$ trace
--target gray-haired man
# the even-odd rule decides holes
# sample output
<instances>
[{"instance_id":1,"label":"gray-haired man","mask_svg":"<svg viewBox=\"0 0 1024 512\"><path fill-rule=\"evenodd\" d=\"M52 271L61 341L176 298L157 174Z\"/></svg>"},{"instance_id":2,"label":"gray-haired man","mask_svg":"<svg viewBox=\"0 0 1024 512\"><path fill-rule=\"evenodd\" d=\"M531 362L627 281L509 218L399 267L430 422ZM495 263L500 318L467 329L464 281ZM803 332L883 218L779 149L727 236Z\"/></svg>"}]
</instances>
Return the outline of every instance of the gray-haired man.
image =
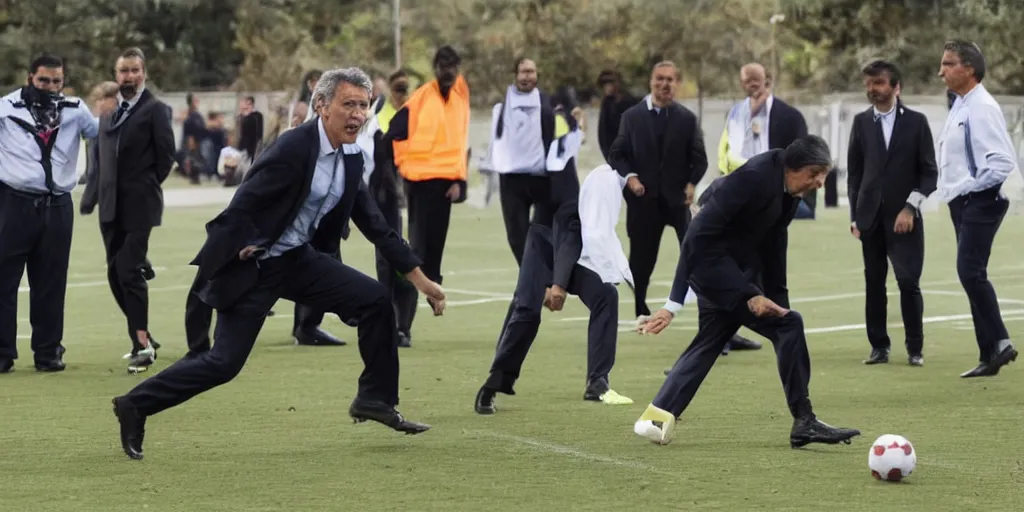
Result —
<instances>
[{"instance_id":1,"label":"gray-haired man","mask_svg":"<svg viewBox=\"0 0 1024 512\"><path fill-rule=\"evenodd\" d=\"M678 359L658 394L634 426L635 433L660 444L669 443L676 420L689 404L726 344L740 326L745 326L771 340L775 347L780 375L794 421L790 440L793 448L812 443L846 443L860 431L832 427L816 419L809 400L810 363L802 318L798 312L789 309L786 263L789 225L796 213L802 195L822 186L831 167L830 149L821 138L812 135L799 138L784 150L776 149L754 156L738 169L714 183L705 204L693 220L684 239L669 302L643 326L643 332L657 334L665 328L680 309L688 286L698 295L699 329L691 344Z\"/></svg>"},{"instance_id":2,"label":"gray-haired man","mask_svg":"<svg viewBox=\"0 0 1024 512\"><path fill-rule=\"evenodd\" d=\"M420 262L406 243L389 227L363 181L364 164L362 154L355 142L369 110L371 85L369 77L358 68L324 72L312 97L321 118L286 132L258 158L226 209L207 225L208 238L192 263L199 266L197 281L205 282L198 297L218 311L215 345L208 351L183 359L113 401L120 424L122 448L131 459L141 459L145 419L232 379L241 371L272 305L281 297L358 322L359 349L365 365L349 415L357 421L373 420L410 435L426 431L430 426L405 420L397 410L399 369L396 324L388 290L378 282L313 247L338 249L342 228L351 219L400 273L431 299L436 315L443 313L446 295L419 268Z\"/></svg>"}]
</instances>

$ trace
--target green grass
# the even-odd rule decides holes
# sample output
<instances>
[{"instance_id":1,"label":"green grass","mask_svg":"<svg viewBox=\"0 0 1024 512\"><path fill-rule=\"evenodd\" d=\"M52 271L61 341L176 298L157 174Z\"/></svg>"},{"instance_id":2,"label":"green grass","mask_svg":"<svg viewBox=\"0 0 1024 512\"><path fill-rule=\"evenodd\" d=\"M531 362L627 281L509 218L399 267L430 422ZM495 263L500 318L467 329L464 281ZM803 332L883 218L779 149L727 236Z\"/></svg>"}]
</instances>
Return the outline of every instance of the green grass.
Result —
<instances>
[{"instance_id":1,"label":"green grass","mask_svg":"<svg viewBox=\"0 0 1024 512\"><path fill-rule=\"evenodd\" d=\"M660 338L621 333L612 386L637 402L631 406L605 406L582 401L585 363L585 321L586 310L574 299L561 314L547 313L514 397L499 396L499 414L484 418L473 413L472 400L487 371L516 272L496 206L485 210L456 208L444 264L452 307L439 319L422 308L413 332L413 349L402 349L402 412L434 427L419 437L402 436L376 424L353 425L346 414L361 366L356 348L297 348L290 337L292 304L281 302L267 324L244 371L235 381L148 420L145 461L131 462L121 453L109 398L127 391L143 377L127 375L121 356L129 348L123 319L104 284L103 253L95 217L77 219L66 318L67 372L42 375L32 371L28 339L21 339L17 371L0 377L0 506L6 511L74 511L565 510L1013 510L1024 493L1024 438L1020 435L1022 368L1012 365L995 379L964 381L956 376L977 361L970 322L946 320L926 324L925 368L909 368L904 362L901 328L893 326L893 363L873 368L860 364L870 350L861 327L820 333L820 329L864 322L860 248L849 235L844 211L828 211L816 222L796 222L790 235L790 290L811 331L812 399L822 420L864 431L854 444L793 450L788 447L789 419L771 349L722 357L680 423L674 443L659 447L633 436L632 425L663 381L662 372L688 344L696 321L690 309ZM165 267L151 284L151 330L164 345L157 370L184 354L183 315L185 291L194 273L186 264L202 241L203 225L218 208L168 209L164 226L154 231L149 252L154 265ZM927 216L926 317L958 315L969 311L956 279L951 225L945 210ZM866 463L870 441L885 432L906 435L919 450L918 468L906 484L884 484L871 479ZM1001 299L1024 299L1024 266L1018 262L1024 220L1010 217L1004 225L989 267ZM667 231L655 277L652 306L666 295L677 252ZM372 250L359 235L343 246L346 262L372 273ZM1004 304L1010 332L1018 332L1024 304ZM29 335L27 293L21 293L20 335ZM632 317L632 296L621 286L621 320ZM355 332L330 317L326 327L354 342ZM890 321L899 324L898 298L890 298Z\"/></svg>"}]
</instances>

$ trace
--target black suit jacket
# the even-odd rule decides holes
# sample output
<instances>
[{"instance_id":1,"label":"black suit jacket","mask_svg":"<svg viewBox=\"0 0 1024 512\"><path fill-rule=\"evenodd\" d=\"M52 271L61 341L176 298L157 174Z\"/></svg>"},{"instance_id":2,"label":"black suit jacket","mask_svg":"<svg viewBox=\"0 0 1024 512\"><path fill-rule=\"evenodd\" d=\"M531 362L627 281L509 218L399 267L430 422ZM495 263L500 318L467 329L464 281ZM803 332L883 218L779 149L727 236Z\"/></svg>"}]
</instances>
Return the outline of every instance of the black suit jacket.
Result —
<instances>
[{"instance_id":1,"label":"black suit jacket","mask_svg":"<svg viewBox=\"0 0 1024 512\"><path fill-rule=\"evenodd\" d=\"M933 138L927 119L924 115L905 107L902 103L897 102L894 125L888 149L885 144L882 125L874 120L873 108L869 108L855 116L852 127L848 152L848 191L851 221L862 231L868 231L881 223L891 229L899 212L907 205L908 196L915 191L926 197L936 190L938 176Z\"/></svg>"},{"instance_id":2,"label":"black suit jacket","mask_svg":"<svg viewBox=\"0 0 1024 512\"><path fill-rule=\"evenodd\" d=\"M683 106L675 102L668 106L668 126L660 155L658 151L658 142L655 138L653 112L647 108L647 101L641 101L623 113L617 136L609 151L609 163L622 177L634 172L646 189L645 195L656 197L663 196L672 204L684 205L686 183L697 185L706 171L708 163L702 134L695 115ZM625 193L628 202L636 198L630 193Z\"/></svg>"},{"instance_id":3,"label":"black suit jacket","mask_svg":"<svg viewBox=\"0 0 1024 512\"><path fill-rule=\"evenodd\" d=\"M691 223L684 238L670 298L675 302L682 303L688 287L719 308L729 311L746 310L746 301L755 296L764 295L785 309L789 307L786 261L788 242L788 227L796 212L799 200L784 191L783 149L775 149L755 156L734 172L715 181L708 194L701 196L704 204Z\"/></svg>"},{"instance_id":4,"label":"black suit jacket","mask_svg":"<svg viewBox=\"0 0 1024 512\"><path fill-rule=\"evenodd\" d=\"M776 97L772 99L772 106L769 116L769 149L784 149L798 139L807 135L808 131L805 119L800 111Z\"/></svg>"},{"instance_id":5,"label":"black suit jacket","mask_svg":"<svg viewBox=\"0 0 1024 512\"><path fill-rule=\"evenodd\" d=\"M191 263L199 266L199 280L206 283L199 295L208 304L216 308L227 308L259 281L257 260L239 260L239 252L248 245L259 245L269 249L293 222L309 194L319 152L318 119L314 119L285 132L257 158L225 210L206 225L207 240ZM421 264L405 241L389 227L362 179L362 167L355 169L346 168L345 189L339 202L321 221L310 243L321 252L331 253L339 250L342 229L350 219L398 272L408 273Z\"/></svg>"},{"instance_id":6,"label":"black suit jacket","mask_svg":"<svg viewBox=\"0 0 1024 512\"><path fill-rule=\"evenodd\" d=\"M637 104L637 99L624 92L620 99L613 96L605 96L602 100L599 114L598 131L598 140L600 149L605 160L608 161L611 146L613 142L617 137L621 122L621 118L624 112L631 107Z\"/></svg>"},{"instance_id":7,"label":"black suit jacket","mask_svg":"<svg viewBox=\"0 0 1024 512\"><path fill-rule=\"evenodd\" d=\"M169 174L174 161L175 146L169 106L156 99L147 89L143 91L137 103L116 125L112 124L113 112L102 115L99 121L99 135L97 139L97 175L88 181L83 197L82 212L89 213L98 202L100 222L117 223L121 229L132 231L152 228L161 224L163 208L162 184Z\"/></svg>"}]
</instances>

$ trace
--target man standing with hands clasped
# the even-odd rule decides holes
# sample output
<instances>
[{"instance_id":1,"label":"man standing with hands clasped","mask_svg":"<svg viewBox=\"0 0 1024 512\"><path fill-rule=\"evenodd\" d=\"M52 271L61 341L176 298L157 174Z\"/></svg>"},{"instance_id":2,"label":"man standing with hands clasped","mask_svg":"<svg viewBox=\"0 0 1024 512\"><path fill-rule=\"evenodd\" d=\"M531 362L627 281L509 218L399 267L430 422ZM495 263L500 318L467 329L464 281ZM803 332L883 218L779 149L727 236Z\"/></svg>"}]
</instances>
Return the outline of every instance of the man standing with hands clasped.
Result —
<instances>
[{"instance_id":1,"label":"man standing with hands clasped","mask_svg":"<svg viewBox=\"0 0 1024 512\"><path fill-rule=\"evenodd\" d=\"M651 314L646 302L647 291L656 262L665 226L673 226L679 241L683 240L690 218L689 206L693 202L695 186L702 179L708 164L702 134L695 115L674 99L680 80L680 71L673 62L663 61L653 67L650 84L651 93L640 103L630 108L622 115L620 129L609 151L608 163L626 179L625 200L627 207L627 234L629 238L629 264L635 279L635 311L638 321Z\"/></svg>"},{"instance_id":2,"label":"man standing with hands clasped","mask_svg":"<svg viewBox=\"0 0 1024 512\"><path fill-rule=\"evenodd\" d=\"M924 228L920 210L921 203L936 189L937 172L932 134L925 116L904 106L897 95L901 84L901 73L893 63L876 60L863 69L867 95L873 106L854 118L848 153L848 190L852 233L862 244L866 293L865 297L867 334L872 350L865 364L888 363L891 342L887 332L887 306L886 279L890 260L899 287L908 361L911 366L923 366L923 300L919 284L924 262Z\"/></svg>"},{"instance_id":3,"label":"man standing with hands clasped","mask_svg":"<svg viewBox=\"0 0 1024 512\"><path fill-rule=\"evenodd\" d=\"M665 329L680 309L688 286L698 294L699 329L691 344L678 359L658 394L634 426L634 433L659 444L669 443L676 421L689 404L726 344L740 326L745 326L771 340L775 347L780 375L794 421L790 441L793 448L813 443L848 443L860 431L833 427L816 419L809 398L810 364L802 316L789 308L786 263L789 225L794 217L802 195L823 185L833 162L827 144L816 135L798 139L785 150L777 149L754 156L733 173L716 181L699 213L695 217L684 239L669 302L642 327L642 332L656 334Z\"/></svg>"}]
</instances>

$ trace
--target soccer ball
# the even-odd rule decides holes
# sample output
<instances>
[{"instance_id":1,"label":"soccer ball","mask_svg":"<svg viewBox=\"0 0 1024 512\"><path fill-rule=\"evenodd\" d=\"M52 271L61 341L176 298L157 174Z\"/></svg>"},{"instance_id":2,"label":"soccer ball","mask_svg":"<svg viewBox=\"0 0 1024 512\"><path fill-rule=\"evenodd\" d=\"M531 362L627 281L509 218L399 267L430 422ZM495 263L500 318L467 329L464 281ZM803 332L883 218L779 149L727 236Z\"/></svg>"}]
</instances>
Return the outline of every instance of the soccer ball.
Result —
<instances>
[{"instance_id":1,"label":"soccer ball","mask_svg":"<svg viewBox=\"0 0 1024 512\"><path fill-rule=\"evenodd\" d=\"M897 482L910 475L915 468L917 459L916 451L908 440L898 435L888 434L881 436L873 443L869 453L868 463L872 476L878 480Z\"/></svg>"}]
</instances>

